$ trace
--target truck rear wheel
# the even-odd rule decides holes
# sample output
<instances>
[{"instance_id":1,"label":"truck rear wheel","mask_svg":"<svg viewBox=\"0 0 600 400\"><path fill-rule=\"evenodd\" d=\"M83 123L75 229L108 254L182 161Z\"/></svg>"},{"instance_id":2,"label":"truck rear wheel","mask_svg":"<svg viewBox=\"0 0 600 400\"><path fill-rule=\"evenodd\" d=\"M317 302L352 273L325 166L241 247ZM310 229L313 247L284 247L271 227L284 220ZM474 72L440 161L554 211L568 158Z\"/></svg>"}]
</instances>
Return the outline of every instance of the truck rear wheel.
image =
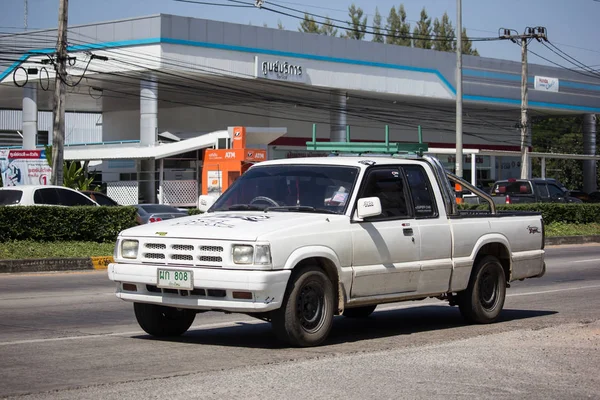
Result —
<instances>
[{"instance_id":1,"label":"truck rear wheel","mask_svg":"<svg viewBox=\"0 0 600 400\"><path fill-rule=\"evenodd\" d=\"M504 270L498 259L493 256L486 256L477 262L472 273L467 289L459 294L459 308L462 315L467 321L477 323L490 323L495 321L498 317L503 307L506 294L506 280Z\"/></svg>"},{"instance_id":2,"label":"truck rear wheel","mask_svg":"<svg viewBox=\"0 0 600 400\"><path fill-rule=\"evenodd\" d=\"M327 337L333 324L334 306L334 291L332 283L325 273L317 267L309 267L293 275L281 307L272 313L272 325L275 333L279 339L292 345L301 347L316 346L322 343Z\"/></svg>"},{"instance_id":3,"label":"truck rear wheel","mask_svg":"<svg viewBox=\"0 0 600 400\"><path fill-rule=\"evenodd\" d=\"M194 310L183 309L179 309L171 307L140 303L134 303L134 312L139 325L144 331L153 336L160 337L179 336L186 332L194 321L196 313Z\"/></svg>"},{"instance_id":4,"label":"truck rear wheel","mask_svg":"<svg viewBox=\"0 0 600 400\"><path fill-rule=\"evenodd\" d=\"M364 306L344 309L343 315L348 318L366 318L371 315L374 311L376 309L377 305L373 305L369 306Z\"/></svg>"}]
</instances>

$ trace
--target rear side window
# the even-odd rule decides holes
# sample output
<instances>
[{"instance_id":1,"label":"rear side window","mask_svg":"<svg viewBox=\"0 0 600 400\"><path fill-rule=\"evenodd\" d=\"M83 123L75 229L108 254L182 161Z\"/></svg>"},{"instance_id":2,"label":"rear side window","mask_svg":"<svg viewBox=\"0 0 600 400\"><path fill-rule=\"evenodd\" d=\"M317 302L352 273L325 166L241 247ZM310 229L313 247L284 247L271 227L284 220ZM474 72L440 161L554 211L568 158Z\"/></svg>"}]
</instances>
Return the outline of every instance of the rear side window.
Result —
<instances>
[{"instance_id":1,"label":"rear side window","mask_svg":"<svg viewBox=\"0 0 600 400\"><path fill-rule=\"evenodd\" d=\"M84 195L77 192L72 191L65 189L57 189L59 193L60 204L66 206L95 206L94 202Z\"/></svg>"},{"instance_id":2,"label":"rear side window","mask_svg":"<svg viewBox=\"0 0 600 400\"><path fill-rule=\"evenodd\" d=\"M34 194L34 203L37 205L60 205L60 201L57 190L54 188L44 188L42 189L37 189Z\"/></svg>"},{"instance_id":3,"label":"rear side window","mask_svg":"<svg viewBox=\"0 0 600 400\"><path fill-rule=\"evenodd\" d=\"M115 201L108 197L98 193L92 193L88 195L90 196L89 197L96 201L96 202L102 206L117 206L119 205Z\"/></svg>"},{"instance_id":4,"label":"rear side window","mask_svg":"<svg viewBox=\"0 0 600 400\"><path fill-rule=\"evenodd\" d=\"M403 167L406 175L415 210L415 217L418 218L436 217L438 215L433 193L429 180L424 170L421 166L413 165L408 165Z\"/></svg>"},{"instance_id":5,"label":"rear side window","mask_svg":"<svg viewBox=\"0 0 600 400\"><path fill-rule=\"evenodd\" d=\"M513 182L501 182L494 185L491 195L531 195L532 191L531 184L526 181L517 181Z\"/></svg>"},{"instance_id":6,"label":"rear side window","mask_svg":"<svg viewBox=\"0 0 600 400\"><path fill-rule=\"evenodd\" d=\"M537 183L535 184L536 188L536 192L537 191L540 198L549 198L549 193L547 187L545 183Z\"/></svg>"},{"instance_id":7,"label":"rear side window","mask_svg":"<svg viewBox=\"0 0 600 400\"><path fill-rule=\"evenodd\" d=\"M18 190L0 190L0 205L8 205L19 204L21 200L22 196L22 191Z\"/></svg>"}]
</instances>

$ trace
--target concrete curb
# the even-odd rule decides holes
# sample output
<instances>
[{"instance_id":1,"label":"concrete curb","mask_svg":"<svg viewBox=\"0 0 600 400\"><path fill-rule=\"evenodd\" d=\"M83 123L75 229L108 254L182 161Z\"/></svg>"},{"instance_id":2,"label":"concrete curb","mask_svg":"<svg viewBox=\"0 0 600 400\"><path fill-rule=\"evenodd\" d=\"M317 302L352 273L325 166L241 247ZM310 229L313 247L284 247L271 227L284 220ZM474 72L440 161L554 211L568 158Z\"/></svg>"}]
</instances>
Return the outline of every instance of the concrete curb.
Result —
<instances>
[{"instance_id":1,"label":"concrete curb","mask_svg":"<svg viewBox=\"0 0 600 400\"><path fill-rule=\"evenodd\" d=\"M600 243L600 235L591 235L589 236L574 236L554 237L546 238L545 242L547 246L568 245L571 245L593 243Z\"/></svg>"},{"instance_id":2,"label":"concrete curb","mask_svg":"<svg viewBox=\"0 0 600 400\"><path fill-rule=\"evenodd\" d=\"M106 270L109 263L113 262L113 256L108 257L97 257L75 258L54 258L36 259L14 260L0 260L0 273L18 273L41 272L83 271L84 270Z\"/></svg>"}]
</instances>

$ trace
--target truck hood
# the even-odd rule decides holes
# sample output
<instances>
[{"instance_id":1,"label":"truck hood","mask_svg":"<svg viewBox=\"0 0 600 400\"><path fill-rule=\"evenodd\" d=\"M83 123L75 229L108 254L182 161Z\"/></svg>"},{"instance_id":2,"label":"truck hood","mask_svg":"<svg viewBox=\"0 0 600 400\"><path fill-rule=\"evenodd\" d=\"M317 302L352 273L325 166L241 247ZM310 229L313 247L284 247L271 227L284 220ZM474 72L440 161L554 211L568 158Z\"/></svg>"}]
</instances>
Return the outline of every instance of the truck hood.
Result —
<instances>
[{"instance_id":1,"label":"truck hood","mask_svg":"<svg viewBox=\"0 0 600 400\"><path fill-rule=\"evenodd\" d=\"M302 226L325 223L327 219L344 217L340 215L327 214L286 212L218 212L174 219L156 223L144 224L124 231L120 234L125 237L155 237L159 236L169 238L208 239L225 240L255 241L262 235L295 226Z\"/></svg>"}]
</instances>

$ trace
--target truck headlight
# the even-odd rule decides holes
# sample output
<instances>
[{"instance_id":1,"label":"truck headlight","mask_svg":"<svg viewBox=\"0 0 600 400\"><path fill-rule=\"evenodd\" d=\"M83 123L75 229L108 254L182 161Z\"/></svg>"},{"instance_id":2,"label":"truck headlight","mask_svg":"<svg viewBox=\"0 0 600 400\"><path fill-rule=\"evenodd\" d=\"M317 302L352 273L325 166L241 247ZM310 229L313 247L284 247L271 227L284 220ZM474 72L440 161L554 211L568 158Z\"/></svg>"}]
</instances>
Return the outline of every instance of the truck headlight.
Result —
<instances>
[{"instance_id":1,"label":"truck headlight","mask_svg":"<svg viewBox=\"0 0 600 400\"><path fill-rule=\"evenodd\" d=\"M254 263L257 264L264 265L268 265L272 263L270 250L270 246L268 245L256 245L255 250Z\"/></svg>"},{"instance_id":2,"label":"truck headlight","mask_svg":"<svg viewBox=\"0 0 600 400\"><path fill-rule=\"evenodd\" d=\"M121 255L123 258L132 259L136 259L138 255L139 243L137 240L123 240L121 243Z\"/></svg>"},{"instance_id":3,"label":"truck headlight","mask_svg":"<svg viewBox=\"0 0 600 400\"><path fill-rule=\"evenodd\" d=\"M254 256L254 247L251 245L233 245L232 250L232 259L235 264L252 264Z\"/></svg>"}]
</instances>

